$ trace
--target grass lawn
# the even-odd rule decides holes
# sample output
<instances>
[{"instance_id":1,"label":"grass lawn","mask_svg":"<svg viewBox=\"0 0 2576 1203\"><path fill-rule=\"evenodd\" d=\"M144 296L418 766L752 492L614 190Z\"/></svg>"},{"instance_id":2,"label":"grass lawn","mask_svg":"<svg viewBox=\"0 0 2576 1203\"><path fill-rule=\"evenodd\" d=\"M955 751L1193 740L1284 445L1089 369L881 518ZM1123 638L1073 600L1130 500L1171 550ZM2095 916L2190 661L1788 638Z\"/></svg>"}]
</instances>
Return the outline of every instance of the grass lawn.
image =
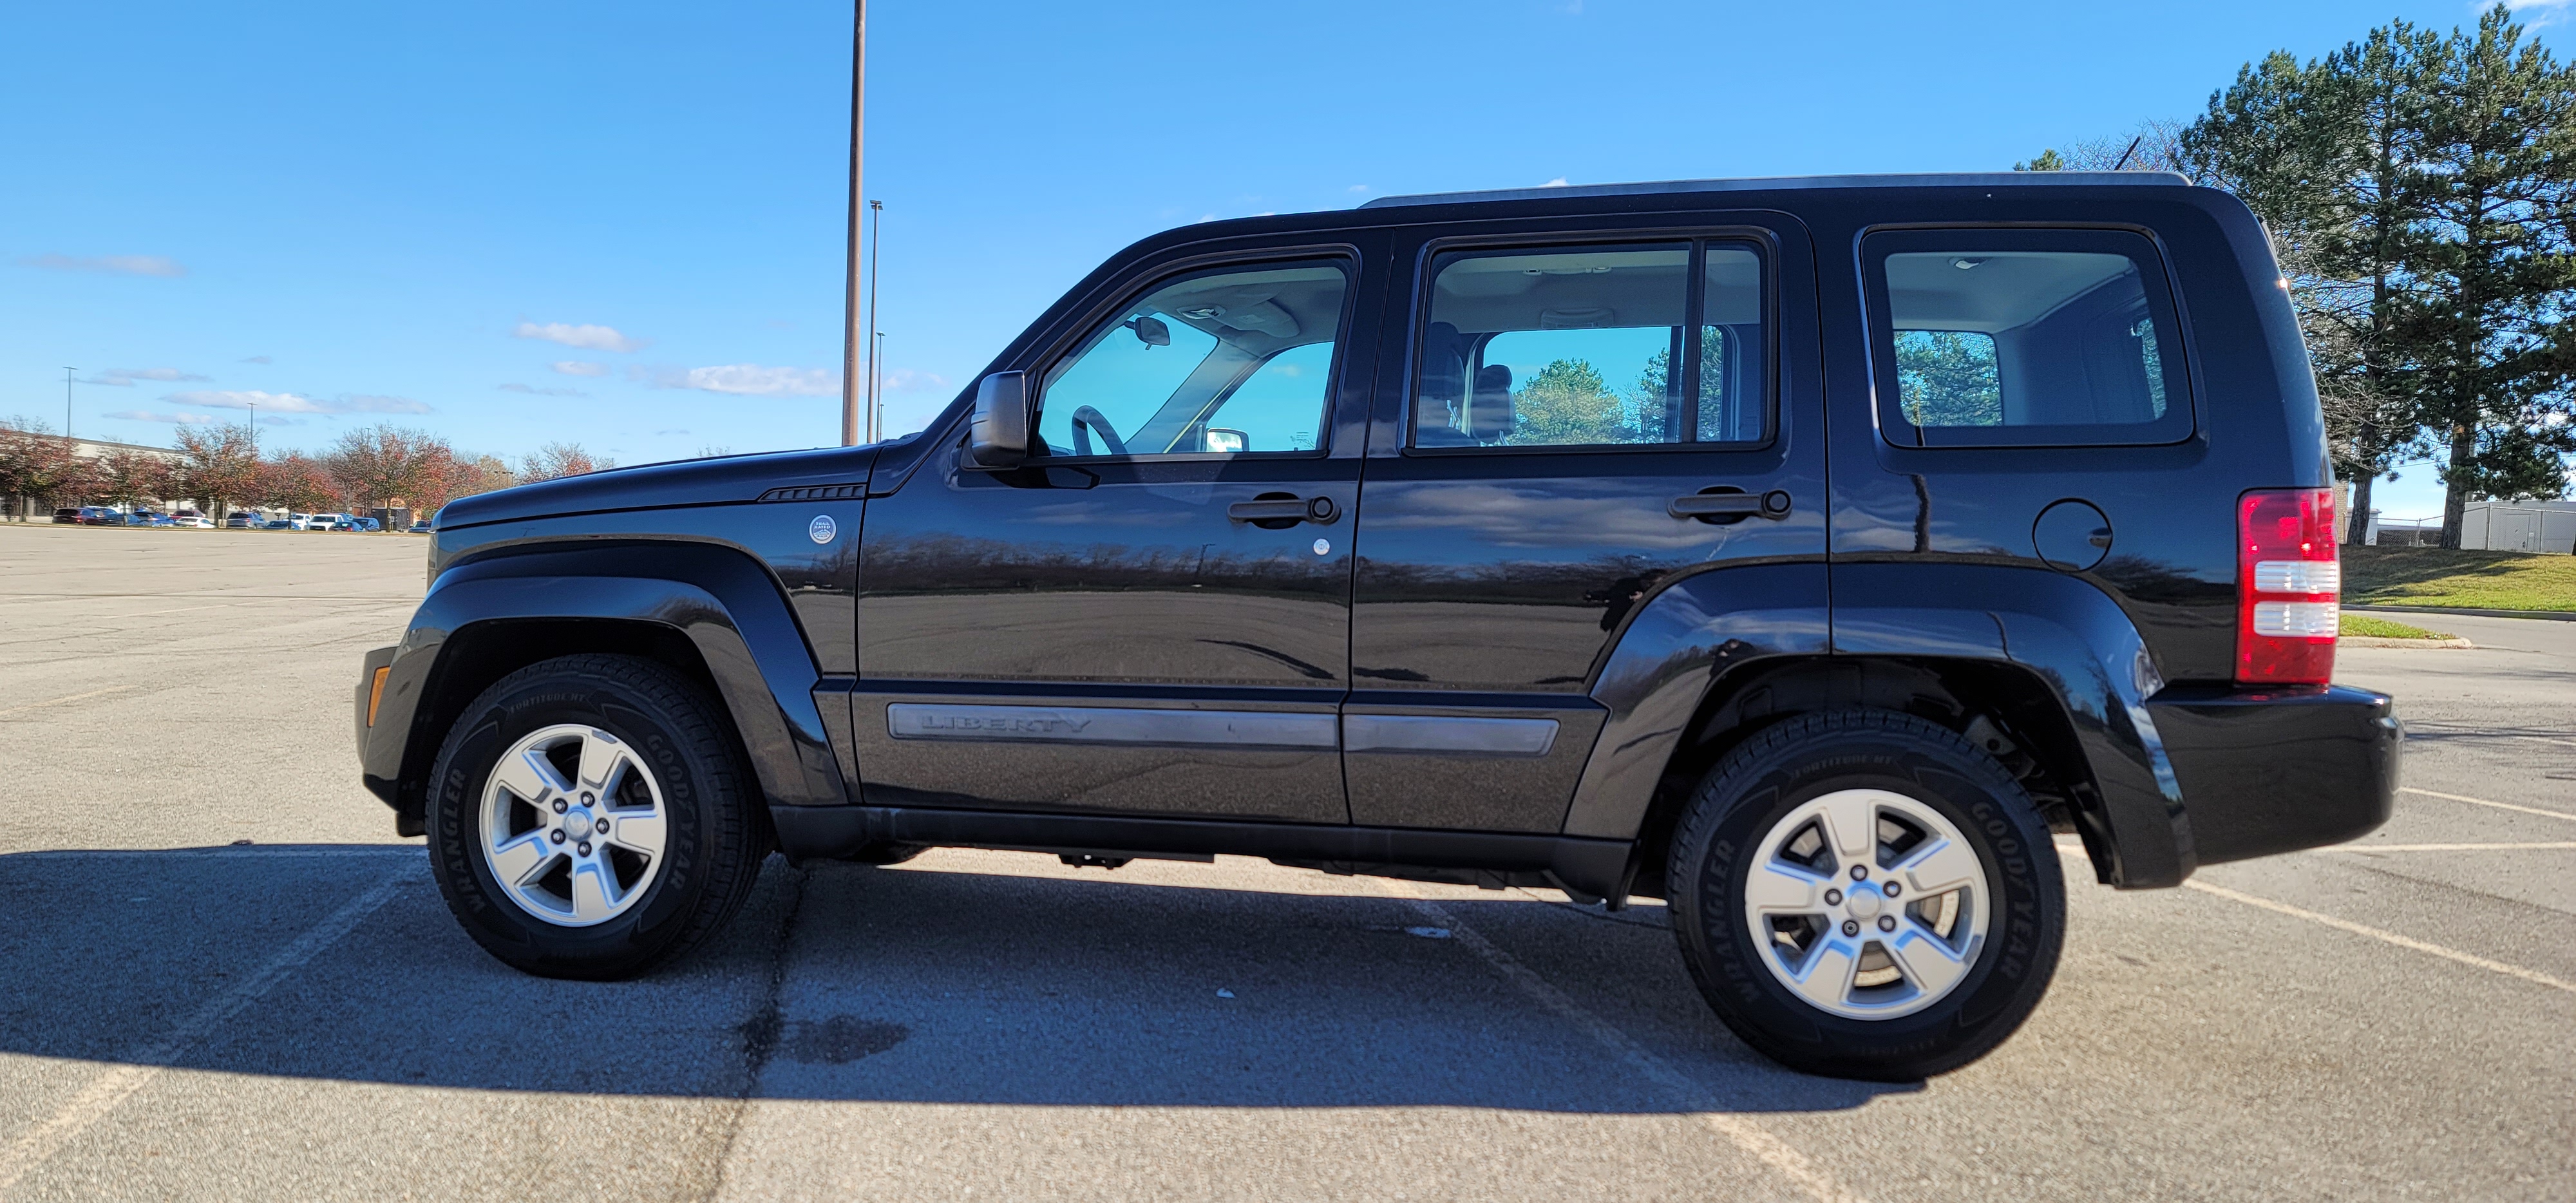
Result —
<instances>
[{"instance_id":1,"label":"grass lawn","mask_svg":"<svg viewBox=\"0 0 2576 1203\"><path fill-rule=\"evenodd\" d=\"M2448 639L2454 636L2371 615L2346 613L2340 616L2340 633L2345 636L2417 639Z\"/></svg>"},{"instance_id":2,"label":"grass lawn","mask_svg":"<svg viewBox=\"0 0 2576 1203\"><path fill-rule=\"evenodd\" d=\"M2342 601L2347 605L2410 605L2509 610L2576 611L2576 556L2403 547L2347 546L2340 548L2344 575Z\"/></svg>"}]
</instances>

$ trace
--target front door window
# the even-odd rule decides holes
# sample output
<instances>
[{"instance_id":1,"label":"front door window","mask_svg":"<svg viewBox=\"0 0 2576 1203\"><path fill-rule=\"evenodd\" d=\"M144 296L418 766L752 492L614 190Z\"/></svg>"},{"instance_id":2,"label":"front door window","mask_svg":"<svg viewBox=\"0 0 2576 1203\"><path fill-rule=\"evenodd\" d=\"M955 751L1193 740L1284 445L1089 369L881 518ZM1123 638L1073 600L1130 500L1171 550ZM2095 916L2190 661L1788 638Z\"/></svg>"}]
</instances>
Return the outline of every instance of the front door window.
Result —
<instances>
[{"instance_id":1,"label":"front door window","mask_svg":"<svg viewBox=\"0 0 2576 1203\"><path fill-rule=\"evenodd\" d=\"M1073 457L1314 452L1318 447L1348 285L1343 266L1332 261L1201 272L1161 284L1105 321L1048 375L1041 398L1039 430L1050 456Z\"/></svg>"}]
</instances>

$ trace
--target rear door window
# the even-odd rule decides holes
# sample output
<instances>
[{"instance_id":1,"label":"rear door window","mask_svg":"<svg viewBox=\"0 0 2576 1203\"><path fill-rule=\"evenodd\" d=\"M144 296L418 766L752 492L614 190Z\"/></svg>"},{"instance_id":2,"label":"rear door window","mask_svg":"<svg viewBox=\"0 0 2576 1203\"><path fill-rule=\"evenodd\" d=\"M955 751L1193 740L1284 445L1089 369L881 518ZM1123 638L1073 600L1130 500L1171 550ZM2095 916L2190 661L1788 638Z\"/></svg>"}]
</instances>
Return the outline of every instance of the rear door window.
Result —
<instances>
[{"instance_id":1,"label":"rear door window","mask_svg":"<svg viewBox=\"0 0 2576 1203\"><path fill-rule=\"evenodd\" d=\"M1977 447L2170 443L2189 437L2194 427L2176 317L2159 258L2147 238L2121 231L2050 230L1878 232L1863 242L1864 281L1870 303L1872 352L1882 430L1898 445Z\"/></svg>"},{"instance_id":2,"label":"rear door window","mask_svg":"<svg viewBox=\"0 0 2576 1203\"><path fill-rule=\"evenodd\" d=\"M1418 449L1639 447L1696 444L1758 445L1769 438L1770 392L1765 368L1763 261L1753 244L1726 241L1663 243L1443 252L1434 261L1425 324L1419 336L1411 447Z\"/></svg>"}]
</instances>

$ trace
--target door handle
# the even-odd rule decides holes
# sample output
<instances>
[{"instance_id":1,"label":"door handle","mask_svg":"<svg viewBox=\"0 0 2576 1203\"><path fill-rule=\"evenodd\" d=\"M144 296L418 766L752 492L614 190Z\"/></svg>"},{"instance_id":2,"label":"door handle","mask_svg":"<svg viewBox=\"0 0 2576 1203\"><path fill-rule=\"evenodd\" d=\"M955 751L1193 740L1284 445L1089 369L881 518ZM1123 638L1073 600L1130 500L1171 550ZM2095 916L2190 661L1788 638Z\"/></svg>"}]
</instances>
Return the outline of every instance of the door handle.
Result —
<instances>
[{"instance_id":1,"label":"door handle","mask_svg":"<svg viewBox=\"0 0 2576 1203\"><path fill-rule=\"evenodd\" d=\"M1668 504L1668 513L1676 518L1714 522L1735 521L1756 516L1773 520L1783 519L1791 512L1792 500L1787 491L1775 489L1758 495L1741 492L1698 493L1675 498Z\"/></svg>"},{"instance_id":2,"label":"door handle","mask_svg":"<svg viewBox=\"0 0 2576 1203\"><path fill-rule=\"evenodd\" d=\"M1285 494L1264 496L1253 500L1236 502L1229 505L1227 514L1231 520L1258 523L1279 523L1283 526L1306 520L1324 525L1334 522L1339 510L1330 497L1321 495L1310 498L1300 498Z\"/></svg>"}]
</instances>

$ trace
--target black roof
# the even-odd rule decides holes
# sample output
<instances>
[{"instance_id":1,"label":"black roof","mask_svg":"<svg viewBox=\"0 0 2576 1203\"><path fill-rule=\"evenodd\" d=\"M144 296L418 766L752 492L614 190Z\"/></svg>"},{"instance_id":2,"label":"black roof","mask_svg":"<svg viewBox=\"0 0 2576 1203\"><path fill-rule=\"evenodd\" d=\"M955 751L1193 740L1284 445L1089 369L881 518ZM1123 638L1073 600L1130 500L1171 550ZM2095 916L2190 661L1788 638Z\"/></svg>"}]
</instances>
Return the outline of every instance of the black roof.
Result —
<instances>
[{"instance_id":1,"label":"black roof","mask_svg":"<svg viewBox=\"0 0 2576 1203\"><path fill-rule=\"evenodd\" d=\"M1561 185L1511 189L1389 196L1372 199L1358 207L1362 209L1457 203L1714 192L1759 192L1829 189L1967 187L2096 186L2191 187L2190 180L2177 173L2156 171L2084 172L2019 172L1806 176L1669 181L1587 185Z\"/></svg>"}]
</instances>

